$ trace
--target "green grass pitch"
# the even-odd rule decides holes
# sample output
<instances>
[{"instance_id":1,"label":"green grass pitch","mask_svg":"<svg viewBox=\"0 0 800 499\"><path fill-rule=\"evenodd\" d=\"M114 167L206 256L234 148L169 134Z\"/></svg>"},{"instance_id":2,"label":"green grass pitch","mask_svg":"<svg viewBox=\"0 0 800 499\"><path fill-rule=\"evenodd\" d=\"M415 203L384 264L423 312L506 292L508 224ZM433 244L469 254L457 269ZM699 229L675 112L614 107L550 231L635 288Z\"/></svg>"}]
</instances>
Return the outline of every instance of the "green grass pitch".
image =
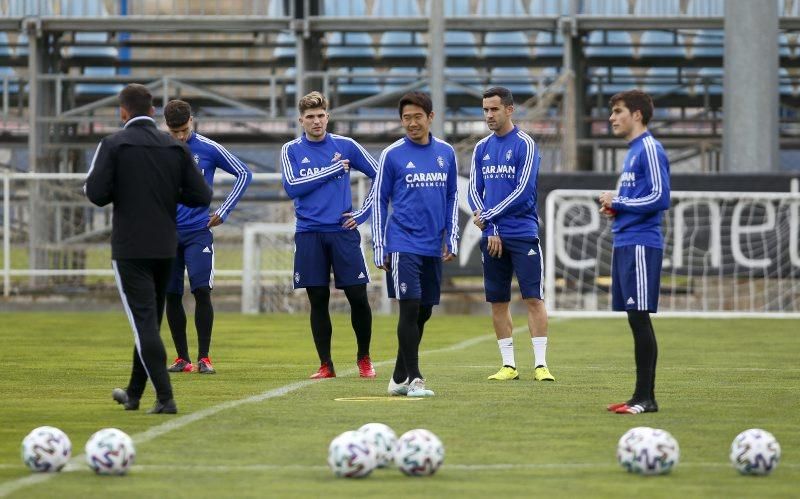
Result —
<instances>
[{"instance_id":1,"label":"green grass pitch","mask_svg":"<svg viewBox=\"0 0 800 499\"><path fill-rule=\"evenodd\" d=\"M372 352L379 378L375 380L358 379L354 369L355 340L347 316L335 316L333 345L338 379L310 382L306 377L318 367L306 316L217 314L212 352L218 375L172 374L180 414L164 417L124 411L110 399L111 388L127 383L133 336L120 309L103 313L0 313L0 496L21 497L443 497L796 497L800 480L800 378L798 320L704 320L654 319L660 354L656 389L662 412L635 416L610 415L604 405L628 398L633 386L632 337L624 320L552 320L547 361L558 382L547 384L532 381L532 347L525 331L515 334L516 359L522 377L519 381L489 382L485 378L499 367L499 356L488 316L443 316L434 312L422 344L421 367L437 397L415 402L394 401L342 402L337 397L384 396L396 348L395 317L375 316ZM432 478L407 478L394 468L376 471L362 480L336 479L326 467L327 446L334 436L368 422L385 422L399 434L421 426L439 435L447 450L444 465ZM81 461L71 470L41 479L24 468L19 455L20 442L29 430L42 425L58 426L71 437L75 457L95 430L116 426L134 437L137 452L136 465L126 477L95 477ZM616 440L629 428L643 425L668 429L680 443L682 461L669 476L643 477L627 474L615 461ZM739 431L756 426L772 431L783 447L782 461L771 477L740 477L728 463L729 445ZM143 410L152 405L153 393L149 387L143 400ZM165 326L163 335L172 359L171 340ZM190 331L190 350L197 343Z\"/></svg>"}]
</instances>

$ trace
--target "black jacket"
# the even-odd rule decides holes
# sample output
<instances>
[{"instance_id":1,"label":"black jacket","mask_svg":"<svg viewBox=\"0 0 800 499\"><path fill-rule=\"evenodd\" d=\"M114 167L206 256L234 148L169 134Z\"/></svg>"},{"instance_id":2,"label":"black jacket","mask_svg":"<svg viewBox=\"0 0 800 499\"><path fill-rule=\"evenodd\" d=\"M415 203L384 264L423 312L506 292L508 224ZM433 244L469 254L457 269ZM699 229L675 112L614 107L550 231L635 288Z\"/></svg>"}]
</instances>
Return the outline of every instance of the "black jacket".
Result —
<instances>
[{"instance_id":1,"label":"black jacket","mask_svg":"<svg viewBox=\"0 0 800 499\"><path fill-rule=\"evenodd\" d=\"M212 191L195 165L188 147L157 128L152 118L141 116L129 120L123 129L103 139L95 152L84 189L89 201L101 207L113 202L112 259L145 258L174 258L177 250L176 216L177 202L192 207L210 205Z\"/></svg>"}]
</instances>

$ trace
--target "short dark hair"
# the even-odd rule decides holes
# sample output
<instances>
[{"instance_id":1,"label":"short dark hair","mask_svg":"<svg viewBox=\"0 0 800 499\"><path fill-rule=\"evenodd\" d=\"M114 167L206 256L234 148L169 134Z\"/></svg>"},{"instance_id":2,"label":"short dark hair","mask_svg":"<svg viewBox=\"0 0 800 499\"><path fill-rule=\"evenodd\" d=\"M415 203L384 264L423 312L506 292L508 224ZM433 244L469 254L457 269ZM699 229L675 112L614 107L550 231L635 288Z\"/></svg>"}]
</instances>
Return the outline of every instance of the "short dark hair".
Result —
<instances>
[{"instance_id":1,"label":"short dark hair","mask_svg":"<svg viewBox=\"0 0 800 499\"><path fill-rule=\"evenodd\" d=\"M426 115L430 115L433 110L431 98L429 94L419 91L412 91L403 95L398 104L398 111L400 116L402 117L403 109L406 105L415 105L420 107L425 111Z\"/></svg>"},{"instance_id":2,"label":"short dark hair","mask_svg":"<svg viewBox=\"0 0 800 499\"><path fill-rule=\"evenodd\" d=\"M496 87L492 87L483 92L483 99L489 98L495 96L500 96L501 102L504 106L513 106L514 104L512 92L507 88L498 86Z\"/></svg>"},{"instance_id":3,"label":"short dark hair","mask_svg":"<svg viewBox=\"0 0 800 499\"><path fill-rule=\"evenodd\" d=\"M637 111L641 112L643 125L647 125L653 115L654 109L654 105L652 97L643 91L636 89L620 92L614 95L610 98L609 105L612 109L619 101L623 102L625 106L632 114Z\"/></svg>"},{"instance_id":4,"label":"short dark hair","mask_svg":"<svg viewBox=\"0 0 800 499\"><path fill-rule=\"evenodd\" d=\"M124 108L133 117L149 115L152 107L152 95L150 91L146 86L139 84L129 84L119 93L119 100L120 106Z\"/></svg>"},{"instance_id":5,"label":"short dark hair","mask_svg":"<svg viewBox=\"0 0 800 499\"><path fill-rule=\"evenodd\" d=\"M185 125L189 120L192 114L191 106L186 101L175 99L168 102L164 108L164 116L166 123L169 128L176 128Z\"/></svg>"}]
</instances>

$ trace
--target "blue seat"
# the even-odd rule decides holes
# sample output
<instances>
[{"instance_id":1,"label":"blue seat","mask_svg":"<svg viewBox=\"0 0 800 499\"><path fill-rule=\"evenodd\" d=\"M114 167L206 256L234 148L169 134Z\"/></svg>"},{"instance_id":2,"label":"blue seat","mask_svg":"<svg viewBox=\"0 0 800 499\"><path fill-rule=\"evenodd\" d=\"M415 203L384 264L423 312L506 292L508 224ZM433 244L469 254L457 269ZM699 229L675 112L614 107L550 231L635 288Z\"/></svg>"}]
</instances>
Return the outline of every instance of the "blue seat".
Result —
<instances>
[{"instance_id":1,"label":"blue seat","mask_svg":"<svg viewBox=\"0 0 800 499\"><path fill-rule=\"evenodd\" d=\"M581 11L584 14L588 14L606 16L612 16L627 15L631 14L628 0L583 0L583 7Z\"/></svg>"},{"instance_id":2,"label":"blue seat","mask_svg":"<svg viewBox=\"0 0 800 499\"><path fill-rule=\"evenodd\" d=\"M323 0L322 16L339 17L357 17L366 16L367 10L365 0Z\"/></svg>"},{"instance_id":3,"label":"blue seat","mask_svg":"<svg viewBox=\"0 0 800 499\"><path fill-rule=\"evenodd\" d=\"M282 31L277 34L276 40L277 46L274 50L274 56L277 58L289 58L294 59L296 54L296 39L294 33L286 31Z\"/></svg>"},{"instance_id":4,"label":"blue seat","mask_svg":"<svg viewBox=\"0 0 800 499\"><path fill-rule=\"evenodd\" d=\"M527 12L521 0L479 0L477 8L477 14L483 16L510 16L527 15Z\"/></svg>"},{"instance_id":5,"label":"blue seat","mask_svg":"<svg viewBox=\"0 0 800 499\"><path fill-rule=\"evenodd\" d=\"M694 17L719 17L724 15L724 0L690 0L687 5L685 14Z\"/></svg>"},{"instance_id":6,"label":"blue seat","mask_svg":"<svg viewBox=\"0 0 800 499\"><path fill-rule=\"evenodd\" d=\"M445 53L446 57L466 57L477 58L479 53L474 34L472 32L460 31L445 31Z\"/></svg>"},{"instance_id":7,"label":"blue seat","mask_svg":"<svg viewBox=\"0 0 800 499\"><path fill-rule=\"evenodd\" d=\"M413 67L393 67L388 70L388 74L384 81L384 90L387 91L396 90L401 87L408 85L419 80L419 68Z\"/></svg>"},{"instance_id":8,"label":"blue seat","mask_svg":"<svg viewBox=\"0 0 800 499\"><path fill-rule=\"evenodd\" d=\"M480 92L484 89L477 69L472 67L447 67L444 72L447 81L445 93L449 95L472 95L459 86L452 85L450 82L455 82L473 89Z\"/></svg>"},{"instance_id":9,"label":"blue seat","mask_svg":"<svg viewBox=\"0 0 800 499\"><path fill-rule=\"evenodd\" d=\"M724 57L724 30L699 30L692 36L687 35L687 57Z\"/></svg>"},{"instance_id":10,"label":"blue seat","mask_svg":"<svg viewBox=\"0 0 800 499\"><path fill-rule=\"evenodd\" d=\"M633 14L637 16L648 16L652 17L665 16L677 16L681 14L681 0L663 0L651 1L639 1L635 4Z\"/></svg>"},{"instance_id":11,"label":"blue seat","mask_svg":"<svg viewBox=\"0 0 800 499\"><path fill-rule=\"evenodd\" d=\"M328 59L347 58L373 58L375 55L375 51L371 44L371 38L369 34L364 32L334 32L328 34L327 41L327 48L326 52Z\"/></svg>"},{"instance_id":12,"label":"blue seat","mask_svg":"<svg viewBox=\"0 0 800 499\"><path fill-rule=\"evenodd\" d=\"M493 68L490 73L491 86L500 86L508 88L515 96L520 96L524 98L530 97L536 93L535 87L531 82L531 73L525 68Z\"/></svg>"},{"instance_id":13,"label":"blue seat","mask_svg":"<svg viewBox=\"0 0 800 499\"><path fill-rule=\"evenodd\" d=\"M595 68L592 72L591 84L589 86L589 94L594 95L601 94L604 96L609 96L620 92L629 90L638 87L633 73L629 67L613 67L611 68Z\"/></svg>"},{"instance_id":14,"label":"blue seat","mask_svg":"<svg viewBox=\"0 0 800 499\"><path fill-rule=\"evenodd\" d=\"M372 16L377 17L419 17L421 14L418 8L417 2L412 0L404 0L400 1L390 0L376 0L373 7ZM344 3L349 0L339 0Z\"/></svg>"},{"instance_id":15,"label":"blue seat","mask_svg":"<svg viewBox=\"0 0 800 499\"><path fill-rule=\"evenodd\" d=\"M715 67L707 67L705 68L701 68L698 72L698 92L702 93L707 91L709 95L720 96L723 92L723 84L724 72L723 68Z\"/></svg>"},{"instance_id":16,"label":"blue seat","mask_svg":"<svg viewBox=\"0 0 800 499\"><path fill-rule=\"evenodd\" d=\"M686 49L682 36L676 36L673 32L652 30L643 32L640 41L640 46L638 54L641 57L686 58Z\"/></svg>"},{"instance_id":17,"label":"blue seat","mask_svg":"<svg viewBox=\"0 0 800 499\"><path fill-rule=\"evenodd\" d=\"M542 16L560 16L569 14L569 1L561 0L538 0L534 2L529 2L529 14L533 16L541 15Z\"/></svg>"},{"instance_id":18,"label":"blue seat","mask_svg":"<svg viewBox=\"0 0 800 499\"><path fill-rule=\"evenodd\" d=\"M564 42L562 32L550 32L542 31L537 33L535 42L534 53L535 57L563 57L563 46Z\"/></svg>"},{"instance_id":19,"label":"blue seat","mask_svg":"<svg viewBox=\"0 0 800 499\"><path fill-rule=\"evenodd\" d=\"M381 92L381 86L377 77L373 76L358 76L359 74L370 73L374 73L376 69L369 67L356 67L348 69L347 76L343 76L342 73L337 73L335 90L339 95L373 95Z\"/></svg>"},{"instance_id":20,"label":"blue seat","mask_svg":"<svg viewBox=\"0 0 800 499\"><path fill-rule=\"evenodd\" d=\"M645 81L642 90L654 97L661 95L670 94L685 95L687 92L687 88L681 86L679 79L679 71L677 67L650 67L646 72Z\"/></svg>"},{"instance_id":21,"label":"blue seat","mask_svg":"<svg viewBox=\"0 0 800 499\"><path fill-rule=\"evenodd\" d=\"M588 41L585 47L585 54L589 57L619 57L632 58L634 54L632 39L629 32L625 31L603 31L598 30L589 32Z\"/></svg>"},{"instance_id":22,"label":"blue seat","mask_svg":"<svg viewBox=\"0 0 800 499\"><path fill-rule=\"evenodd\" d=\"M54 12L52 0L38 0L34 1L28 0L8 0L7 12L9 17L46 16L52 16ZM28 55L28 38L26 32L21 32L17 39L17 50L16 55L20 57L24 57Z\"/></svg>"},{"instance_id":23,"label":"blue seat","mask_svg":"<svg viewBox=\"0 0 800 499\"><path fill-rule=\"evenodd\" d=\"M444 13L446 17L456 17L469 16L473 14L470 9L470 0L445 0L444 9ZM426 15L430 15L430 2L426 2Z\"/></svg>"},{"instance_id":24,"label":"blue seat","mask_svg":"<svg viewBox=\"0 0 800 499\"><path fill-rule=\"evenodd\" d=\"M388 31L383 33L380 40L380 48L379 52L381 57L421 57L423 58L427 56L427 47L425 46L420 33L405 31Z\"/></svg>"},{"instance_id":25,"label":"blue seat","mask_svg":"<svg viewBox=\"0 0 800 499\"><path fill-rule=\"evenodd\" d=\"M496 32L487 32L485 38L485 44L483 52L486 58L495 57L523 57L527 58L531 56L531 51L529 46L527 37L523 31L514 31L506 32L498 31Z\"/></svg>"}]
</instances>

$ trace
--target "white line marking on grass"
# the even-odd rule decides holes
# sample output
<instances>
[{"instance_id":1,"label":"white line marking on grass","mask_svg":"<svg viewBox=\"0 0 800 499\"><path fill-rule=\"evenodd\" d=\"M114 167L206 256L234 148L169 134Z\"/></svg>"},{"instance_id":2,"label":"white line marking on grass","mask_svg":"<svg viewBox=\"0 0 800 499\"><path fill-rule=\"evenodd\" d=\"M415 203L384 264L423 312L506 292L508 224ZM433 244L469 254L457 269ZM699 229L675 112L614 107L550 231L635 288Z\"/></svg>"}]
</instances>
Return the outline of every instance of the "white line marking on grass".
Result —
<instances>
[{"instance_id":1,"label":"white line marking on grass","mask_svg":"<svg viewBox=\"0 0 800 499\"><path fill-rule=\"evenodd\" d=\"M147 442L165 434L216 414L245 404L256 403L282 396L315 383L324 382L328 380L303 380L258 394L250 397L226 402L189 414L172 418L143 432L132 435L133 442L138 444ZM36 484L45 482L58 475L56 472L45 474L36 474L8 481L0 484L0 497L4 497L16 491ZM483 334L446 347L420 352L421 355L449 352L464 349L495 337L490 334ZM70 470L76 467L89 469L84 466L79 466L86 460L83 453L72 458L65 469ZM392 359L375 363L376 367L391 364L396 360ZM356 368L352 368L343 372L342 376L352 375L358 372ZM527 330L527 325L513 329L516 332ZM154 415L154 418L165 417Z\"/></svg>"},{"instance_id":2,"label":"white line marking on grass","mask_svg":"<svg viewBox=\"0 0 800 499\"><path fill-rule=\"evenodd\" d=\"M325 471L329 467L322 465L278 465L270 464L226 465L184 464L164 463L161 464L134 465L130 473L134 474L147 473L163 473L188 472L209 473L256 472L283 471ZM442 469L448 471L470 472L481 471L546 470L597 469L616 469L619 465L611 459L607 462L585 463L506 463L484 464L452 464L444 463ZM731 463L719 462L681 462L677 468L732 468ZM91 472L87 466L68 465L62 472ZM800 469L800 463L780 463L779 468ZM0 464L0 469L18 468L18 465ZM31 475L37 477L53 475Z\"/></svg>"}]
</instances>

